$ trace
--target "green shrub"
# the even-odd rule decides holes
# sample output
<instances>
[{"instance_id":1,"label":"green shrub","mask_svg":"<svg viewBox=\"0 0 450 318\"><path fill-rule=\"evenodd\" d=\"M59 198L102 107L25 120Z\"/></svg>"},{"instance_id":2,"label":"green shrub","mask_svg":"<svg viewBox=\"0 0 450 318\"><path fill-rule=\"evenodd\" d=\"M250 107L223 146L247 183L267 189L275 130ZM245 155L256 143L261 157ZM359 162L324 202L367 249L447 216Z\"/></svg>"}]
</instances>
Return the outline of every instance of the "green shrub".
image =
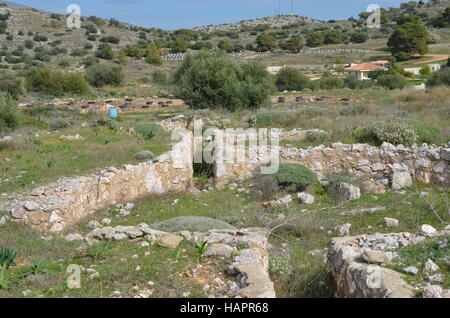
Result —
<instances>
[{"instance_id":1,"label":"green shrub","mask_svg":"<svg viewBox=\"0 0 450 318\"><path fill-rule=\"evenodd\" d=\"M149 123L143 122L144 123L139 123L134 126L136 133L143 135L147 134L148 132L152 132L155 136L158 135L163 135L165 132L163 128L159 125L153 123Z\"/></svg>"},{"instance_id":2,"label":"green shrub","mask_svg":"<svg viewBox=\"0 0 450 318\"><path fill-rule=\"evenodd\" d=\"M153 73L152 78L154 83L161 85L168 85L169 83L169 78L167 72L157 70Z\"/></svg>"},{"instance_id":3,"label":"green shrub","mask_svg":"<svg viewBox=\"0 0 450 318\"><path fill-rule=\"evenodd\" d=\"M10 95L8 93L0 92L0 131L4 130L17 128L20 124L21 120L21 116L18 108L18 104L16 100Z\"/></svg>"},{"instance_id":4,"label":"green shrub","mask_svg":"<svg viewBox=\"0 0 450 318\"><path fill-rule=\"evenodd\" d=\"M344 85L344 81L340 78L333 76L326 76L314 82L319 85L320 89L326 90L342 88Z\"/></svg>"},{"instance_id":5,"label":"green shrub","mask_svg":"<svg viewBox=\"0 0 450 318\"><path fill-rule=\"evenodd\" d=\"M417 142L418 136L413 126L410 125L404 122L394 121L387 121L375 127L375 132L377 139L381 142L387 142L396 145L400 144L409 146L410 145Z\"/></svg>"},{"instance_id":6,"label":"green shrub","mask_svg":"<svg viewBox=\"0 0 450 318\"><path fill-rule=\"evenodd\" d=\"M311 130L306 133L305 141L312 143L315 143L324 142L328 140L330 136L327 132L319 130Z\"/></svg>"},{"instance_id":7,"label":"green shrub","mask_svg":"<svg viewBox=\"0 0 450 318\"><path fill-rule=\"evenodd\" d=\"M286 117L286 114L282 112L262 112L257 114L253 120L254 120L256 126L259 127L271 127L275 126L278 122L282 121L282 119Z\"/></svg>"},{"instance_id":8,"label":"green shrub","mask_svg":"<svg viewBox=\"0 0 450 318\"><path fill-rule=\"evenodd\" d=\"M377 78L377 81L379 85L390 89L390 90L397 89L401 89L405 87L407 85L408 81L405 77L400 74L396 73L394 74L390 74L382 75Z\"/></svg>"},{"instance_id":9,"label":"green shrub","mask_svg":"<svg viewBox=\"0 0 450 318\"><path fill-rule=\"evenodd\" d=\"M3 73L2 75L1 73L0 86L0 91L3 92L10 94L13 98L17 100L22 96L25 94L25 83L24 79L13 75L14 74L8 73Z\"/></svg>"},{"instance_id":10,"label":"green shrub","mask_svg":"<svg viewBox=\"0 0 450 318\"><path fill-rule=\"evenodd\" d=\"M360 143L365 143L379 145L380 143L377 136L373 125L370 125L366 126L358 127L355 132L355 136L356 140Z\"/></svg>"},{"instance_id":11,"label":"green shrub","mask_svg":"<svg viewBox=\"0 0 450 318\"><path fill-rule=\"evenodd\" d=\"M105 43L101 43L98 48L96 53L96 57L108 60L112 60L114 57L114 52L112 48L109 44Z\"/></svg>"},{"instance_id":12,"label":"green shrub","mask_svg":"<svg viewBox=\"0 0 450 318\"><path fill-rule=\"evenodd\" d=\"M233 111L246 108L256 108L266 101L275 88L271 78L264 66L258 63L252 62L239 66L228 56L222 52L197 52L196 54L189 54L175 74L174 79L177 95L183 99L191 106L196 109L209 108L221 108Z\"/></svg>"},{"instance_id":13,"label":"green shrub","mask_svg":"<svg viewBox=\"0 0 450 318\"><path fill-rule=\"evenodd\" d=\"M73 124L68 120L63 118L55 118L50 124L51 127L55 130L64 129L69 127Z\"/></svg>"},{"instance_id":14,"label":"green shrub","mask_svg":"<svg viewBox=\"0 0 450 318\"><path fill-rule=\"evenodd\" d=\"M436 72L432 73L430 78L429 79L426 84L427 87L442 86L450 86L450 67L446 67Z\"/></svg>"},{"instance_id":15,"label":"green shrub","mask_svg":"<svg viewBox=\"0 0 450 318\"><path fill-rule=\"evenodd\" d=\"M437 143L438 136L438 132L435 128L425 124L418 120L407 120L406 123L412 126L416 132L417 136L418 136L417 141L419 143L425 143L430 144Z\"/></svg>"},{"instance_id":16,"label":"green shrub","mask_svg":"<svg viewBox=\"0 0 450 318\"><path fill-rule=\"evenodd\" d=\"M122 84L124 80L124 74L121 66L112 64L104 63L99 63L91 66L86 69L85 76L87 80L92 86L99 87L105 86L107 85L118 86Z\"/></svg>"},{"instance_id":17,"label":"green shrub","mask_svg":"<svg viewBox=\"0 0 450 318\"><path fill-rule=\"evenodd\" d=\"M280 192L280 188L277 181L273 176L267 175L262 175L258 174L254 177L253 184L253 188L252 186L253 194L259 199L266 200L270 200L276 194Z\"/></svg>"},{"instance_id":18,"label":"green shrub","mask_svg":"<svg viewBox=\"0 0 450 318\"><path fill-rule=\"evenodd\" d=\"M223 221L205 217L193 216L187 216L181 217L174 218L152 225L152 228L162 231L171 232L187 231L194 232L206 232L213 229L235 229L235 227Z\"/></svg>"},{"instance_id":19,"label":"green shrub","mask_svg":"<svg viewBox=\"0 0 450 318\"><path fill-rule=\"evenodd\" d=\"M82 73L67 73L64 77L64 88L65 92L69 92L78 95L85 95L89 93L90 91L90 87Z\"/></svg>"},{"instance_id":20,"label":"green shrub","mask_svg":"<svg viewBox=\"0 0 450 318\"><path fill-rule=\"evenodd\" d=\"M50 95L59 96L63 95L65 93L70 93L80 95L87 94L90 90L89 86L85 79L81 73L67 73L40 66L42 67L35 67L29 70L26 75L26 84L29 91L38 92L42 92Z\"/></svg>"},{"instance_id":21,"label":"green shrub","mask_svg":"<svg viewBox=\"0 0 450 318\"><path fill-rule=\"evenodd\" d=\"M279 171L272 177L278 182L279 186L289 191L302 191L309 185L316 183L318 179L316 173L304 166L299 164L291 163L282 163L279 167Z\"/></svg>"},{"instance_id":22,"label":"green shrub","mask_svg":"<svg viewBox=\"0 0 450 318\"><path fill-rule=\"evenodd\" d=\"M309 78L304 75L303 73L296 69L288 67L284 67L276 76L276 81L275 83L279 91L286 91L284 90L293 91L300 91L306 88L310 88L310 82Z\"/></svg>"},{"instance_id":23,"label":"green shrub","mask_svg":"<svg viewBox=\"0 0 450 318\"><path fill-rule=\"evenodd\" d=\"M99 118L98 118L91 123L91 126L95 128L96 127L106 127L112 130L114 130L117 128L113 119L108 117L101 117Z\"/></svg>"}]
</instances>

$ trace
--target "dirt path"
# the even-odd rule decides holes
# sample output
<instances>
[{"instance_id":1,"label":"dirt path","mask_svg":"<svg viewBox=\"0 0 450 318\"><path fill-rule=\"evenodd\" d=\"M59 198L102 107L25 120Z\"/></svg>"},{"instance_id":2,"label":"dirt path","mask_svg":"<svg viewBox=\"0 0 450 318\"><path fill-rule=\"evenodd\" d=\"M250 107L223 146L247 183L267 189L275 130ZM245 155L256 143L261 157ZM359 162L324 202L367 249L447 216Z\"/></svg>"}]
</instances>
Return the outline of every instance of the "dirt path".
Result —
<instances>
[{"instance_id":1,"label":"dirt path","mask_svg":"<svg viewBox=\"0 0 450 318\"><path fill-rule=\"evenodd\" d=\"M449 55L444 55L430 54L426 54L422 56L418 55L413 57L414 58L418 58L419 60L414 62L419 64L426 63L430 63L438 61L441 61L449 58ZM424 57L428 57L428 59L426 58ZM424 58L426 59L423 59Z\"/></svg>"}]
</instances>

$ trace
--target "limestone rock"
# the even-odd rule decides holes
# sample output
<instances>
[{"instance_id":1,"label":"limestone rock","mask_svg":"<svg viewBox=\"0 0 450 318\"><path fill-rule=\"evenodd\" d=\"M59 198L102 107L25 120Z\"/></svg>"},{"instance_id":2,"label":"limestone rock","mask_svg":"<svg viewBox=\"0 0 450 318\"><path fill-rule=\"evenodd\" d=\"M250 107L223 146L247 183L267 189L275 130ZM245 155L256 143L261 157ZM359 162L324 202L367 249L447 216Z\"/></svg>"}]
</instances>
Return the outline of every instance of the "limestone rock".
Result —
<instances>
[{"instance_id":1,"label":"limestone rock","mask_svg":"<svg viewBox=\"0 0 450 318\"><path fill-rule=\"evenodd\" d=\"M423 289L423 297L426 298L442 298L443 293L444 293L442 288L440 286L436 285L430 285L432 286L428 286Z\"/></svg>"},{"instance_id":2,"label":"limestone rock","mask_svg":"<svg viewBox=\"0 0 450 318\"><path fill-rule=\"evenodd\" d=\"M376 194L383 194L386 192L384 184L380 182L376 182L372 180L366 180L368 181L364 181L362 185L362 191L363 193Z\"/></svg>"},{"instance_id":3,"label":"limestone rock","mask_svg":"<svg viewBox=\"0 0 450 318\"><path fill-rule=\"evenodd\" d=\"M346 224L336 226L335 229L339 236L346 236L350 234L349 232L351 225L350 223L346 223Z\"/></svg>"},{"instance_id":4,"label":"limestone rock","mask_svg":"<svg viewBox=\"0 0 450 318\"><path fill-rule=\"evenodd\" d=\"M140 160L151 160L155 158L154 154L150 151L141 151L137 153L136 153L134 157L135 159Z\"/></svg>"},{"instance_id":5,"label":"limestone rock","mask_svg":"<svg viewBox=\"0 0 450 318\"><path fill-rule=\"evenodd\" d=\"M359 188L353 185L346 183L343 182L338 185L338 194L341 199L346 200L357 200L359 199L361 195L360 190Z\"/></svg>"},{"instance_id":6,"label":"limestone rock","mask_svg":"<svg viewBox=\"0 0 450 318\"><path fill-rule=\"evenodd\" d=\"M180 243L185 239L181 236L176 235L167 233L161 236L158 241L158 244L164 247L167 247L173 249L177 248Z\"/></svg>"},{"instance_id":7,"label":"limestone rock","mask_svg":"<svg viewBox=\"0 0 450 318\"><path fill-rule=\"evenodd\" d=\"M443 284L445 280L443 275L441 274L434 274L436 275L431 275L426 278L428 282L433 283L438 283Z\"/></svg>"},{"instance_id":8,"label":"limestone rock","mask_svg":"<svg viewBox=\"0 0 450 318\"><path fill-rule=\"evenodd\" d=\"M391 252L386 252L368 249L367 249L362 253L362 257L367 263L372 264L382 265L383 264L390 264L394 258L393 253Z\"/></svg>"},{"instance_id":9,"label":"limestone rock","mask_svg":"<svg viewBox=\"0 0 450 318\"><path fill-rule=\"evenodd\" d=\"M207 249L205 253L205 256L220 256L230 258L233 253L237 251L237 249L228 245L221 243L217 243L215 244L211 244Z\"/></svg>"},{"instance_id":10,"label":"limestone rock","mask_svg":"<svg viewBox=\"0 0 450 318\"><path fill-rule=\"evenodd\" d=\"M412 275L417 275L419 271L417 267L413 266L410 266L403 269L403 271L407 273L414 274Z\"/></svg>"},{"instance_id":11,"label":"limestone rock","mask_svg":"<svg viewBox=\"0 0 450 318\"><path fill-rule=\"evenodd\" d=\"M315 200L315 197L313 195L303 192L297 194L300 203L303 204L307 205L314 204Z\"/></svg>"},{"instance_id":12,"label":"limestone rock","mask_svg":"<svg viewBox=\"0 0 450 318\"><path fill-rule=\"evenodd\" d=\"M25 209L29 211L35 211L40 209L40 205L37 203L33 201L26 201L24 204Z\"/></svg>"},{"instance_id":13,"label":"limestone rock","mask_svg":"<svg viewBox=\"0 0 450 318\"><path fill-rule=\"evenodd\" d=\"M432 273L438 271L440 269L438 265L434 263L431 259L428 259L424 265L424 272L427 273Z\"/></svg>"},{"instance_id":14,"label":"limestone rock","mask_svg":"<svg viewBox=\"0 0 450 318\"><path fill-rule=\"evenodd\" d=\"M450 161L450 148L443 148L441 151L441 157L443 160Z\"/></svg>"},{"instance_id":15,"label":"limestone rock","mask_svg":"<svg viewBox=\"0 0 450 318\"><path fill-rule=\"evenodd\" d=\"M286 205L287 205L292 202L292 197L291 195L287 195L287 196L281 198L277 200L273 200L268 202L263 203L263 206L266 208L273 208L277 206Z\"/></svg>"},{"instance_id":16,"label":"limestone rock","mask_svg":"<svg viewBox=\"0 0 450 318\"><path fill-rule=\"evenodd\" d=\"M412 186L413 182L412 178L409 172L399 171L395 171L392 176L392 181L391 181L393 189L398 190L411 186Z\"/></svg>"},{"instance_id":17,"label":"limestone rock","mask_svg":"<svg viewBox=\"0 0 450 318\"><path fill-rule=\"evenodd\" d=\"M399 226L399 222L398 220L394 218L390 218L386 217L387 218L384 218L385 225L388 227L397 227Z\"/></svg>"},{"instance_id":18,"label":"limestone rock","mask_svg":"<svg viewBox=\"0 0 450 318\"><path fill-rule=\"evenodd\" d=\"M84 237L80 234L76 233L72 233L74 234L70 234L65 237L65 240L70 241L83 241L84 239Z\"/></svg>"},{"instance_id":19,"label":"limestone rock","mask_svg":"<svg viewBox=\"0 0 450 318\"><path fill-rule=\"evenodd\" d=\"M420 227L420 233L427 236L432 236L436 234L436 229L430 225L426 224L425 224Z\"/></svg>"}]
</instances>

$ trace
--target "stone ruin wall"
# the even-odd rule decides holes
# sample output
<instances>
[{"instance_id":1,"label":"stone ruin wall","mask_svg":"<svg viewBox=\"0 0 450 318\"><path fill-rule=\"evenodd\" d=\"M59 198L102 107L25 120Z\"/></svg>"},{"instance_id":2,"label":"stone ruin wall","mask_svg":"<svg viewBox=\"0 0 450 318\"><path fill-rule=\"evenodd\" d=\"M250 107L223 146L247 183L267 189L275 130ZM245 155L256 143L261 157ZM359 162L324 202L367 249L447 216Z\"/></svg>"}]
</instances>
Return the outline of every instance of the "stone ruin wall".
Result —
<instances>
[{"instance_id":1,"label":"stone ruin wall","mask_svg":"<svg viewBox=\"0 0 450 318\"><path fill-rule=\"evenodd\" d=\"M335 143L328 147L322 145L305 149L290 147L280 147L280 163L296 163L304 165L317 173L319 177L344 172L360 177L368 177L379 180L388 181L394 172L408 172L414 180L418 182L450 185L450 145L446 148L442 147L423 145L419 147L415 146L409 148L401 145L397 146L385 143L379 147L370 146L365 144L356 144L350 145L339 143ZM246 158L243 162L234 163L217 160L213 165L216 186L221 187L232 181L241 180L251 177L261 165L269 161L270 157L268 153L259 154L255 149L250 148L246 153ZM222 153L223 143L215 142L216 153ZM225 156L217 156L219 160Z\"/></svg>"},{"instance_id":2,"label":"stone ruin wall","mask_svg":"<svg viewBox=\"0 0 450 318\"><path fill-rule=\"evenodd\" d=\"M118 203L129 202L148 195L172 192L184 192L193 185L193 138L191 133L184 132L180 141L174 143L172 150L151 161L134 165L126 165L120 169L112 167L102 170L97 174L79 177L63 178L52 184L38 188L14 202L11 208L12 219L29 224L38 229L59 232L72 225L98 210ZM280 162L298 163L307 166L321 176L344 172L358 176L364 176L388 182L394 172L408 172L416 182L450 185L450 148L423 145L419 147L415 146L408 148L385 143L380 147L358 144L350 145L335 143L329 147L321 146L304 149L292 147L279 147ZM224 144L213 139L212 147L215 160L213 170L215 186L221 187L230 182L250 178L265 163L270 159L269 152L259 153L256 148L250 148L241 163L227 162L224 158ZM267 146L266 150L274 150Z\"/></svg>"},{"instance_id":3,"label":"stone ruin wall","mask_svg":"<svg viewBox=\"0 0 450 318\"><path fill-rule=\"evenodd\" d=\"M113 167L101 170L98 174L69 178L63 178L52 184L35 189L14 203L11 209L11 217L17 221L30 225L39 230L48 230L54 232L60 232L98 210L114 204L132 201L151 194L160 194L172 192L183 192L189 189L193 184L192 145L192 136L189 132L181 136L179 141L173 145L172 150L163 154L154 160L136 165L126 165L121 168Z\"/></svg>"}]
</instances>

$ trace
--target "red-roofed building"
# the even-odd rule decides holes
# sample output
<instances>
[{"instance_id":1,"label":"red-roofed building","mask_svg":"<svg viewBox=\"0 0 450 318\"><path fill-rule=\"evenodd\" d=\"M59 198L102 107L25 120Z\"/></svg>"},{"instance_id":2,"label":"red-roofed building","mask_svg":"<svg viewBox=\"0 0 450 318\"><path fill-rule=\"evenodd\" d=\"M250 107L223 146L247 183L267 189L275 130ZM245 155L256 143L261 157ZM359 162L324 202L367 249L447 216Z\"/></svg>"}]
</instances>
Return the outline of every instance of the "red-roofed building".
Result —
<instances>
[{"instance_id":1,"label":"red-roofed building","mask_svg":"<svg viewBox=\"0 0 450 318\"><path fill-rule=\"evenodd\" d=\"M373 71L382 70L380 71L385 71L389 70L386 67L378 65L371 63L362 63L355 65L351 66L344 69L346 73L351 74L349 75L354 75L360 80L368 80L369 78L369 72Z\"/></svg>"}]
</instances>

